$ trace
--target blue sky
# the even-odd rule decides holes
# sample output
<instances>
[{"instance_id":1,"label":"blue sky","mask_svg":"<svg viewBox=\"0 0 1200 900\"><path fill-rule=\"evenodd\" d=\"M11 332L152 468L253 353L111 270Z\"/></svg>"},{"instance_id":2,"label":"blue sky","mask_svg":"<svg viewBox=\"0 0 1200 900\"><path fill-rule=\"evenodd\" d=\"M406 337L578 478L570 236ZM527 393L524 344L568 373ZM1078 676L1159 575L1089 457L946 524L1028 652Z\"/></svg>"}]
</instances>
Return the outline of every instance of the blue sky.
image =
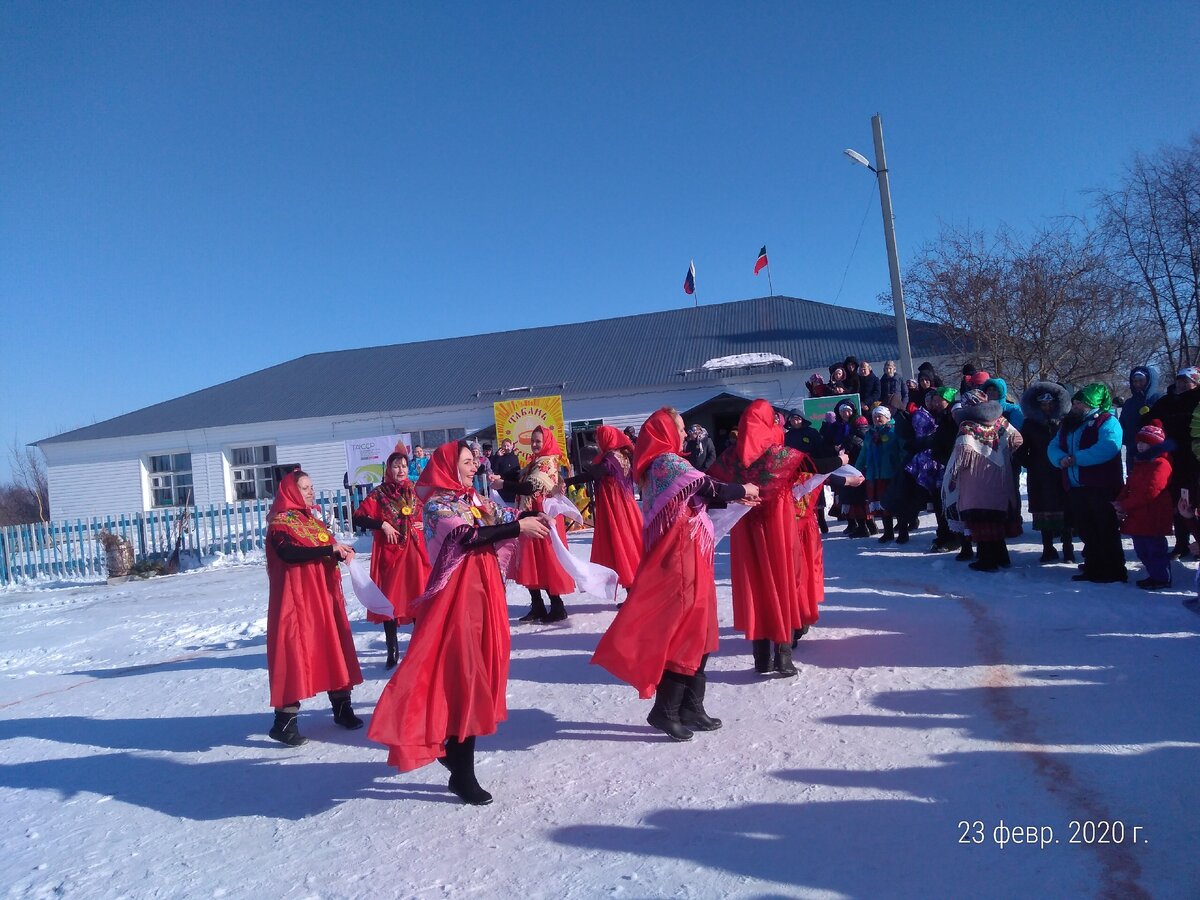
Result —
<instances>
[{"instance_id":1,"label":"blue sky","mask_svg":"<svg viewBox=\"0 0 1200 900\"><path fill-rule=\"evenodd\" d=\"M305 353L667 309L692 302L680 290L689 259L695 258L701 303L766 295L766 277L751 274L759 246L768 245L776 292L873 309L888 280L874 177L841 156L844 146L872 155L870 116L883 114L902 263L944 223L1033 227L1048 216L1087 212L1087 189L1112 184L1133 152L1182 141L1197 128L1199 5L1188 3L607 3L603 4L13 3L0 6L0 323L6 343L0 358L0 439L29 441L189 392ZM354 391L354 372L329 373Z\"/></svg>"}]
</instances>

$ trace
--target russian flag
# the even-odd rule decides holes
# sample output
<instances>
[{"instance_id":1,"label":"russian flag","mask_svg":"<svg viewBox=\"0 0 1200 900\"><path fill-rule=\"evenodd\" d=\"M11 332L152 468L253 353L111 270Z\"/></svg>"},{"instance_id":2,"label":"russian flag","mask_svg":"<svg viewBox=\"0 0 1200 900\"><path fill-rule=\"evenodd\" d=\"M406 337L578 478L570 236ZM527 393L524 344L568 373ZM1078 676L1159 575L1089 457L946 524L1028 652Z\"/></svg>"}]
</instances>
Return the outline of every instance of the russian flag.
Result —
<instances>
[{"instance_id":1,"label":"russian flag","mask_svg":"<svg viewBox=\"0 0 1200 900\"><path fill-rule=\"evenodd\" d=\"M695 292L695 273L694 260L691 261L683 284L683 288L686 294L690 295Z\"/></svg>"}]
</instances>

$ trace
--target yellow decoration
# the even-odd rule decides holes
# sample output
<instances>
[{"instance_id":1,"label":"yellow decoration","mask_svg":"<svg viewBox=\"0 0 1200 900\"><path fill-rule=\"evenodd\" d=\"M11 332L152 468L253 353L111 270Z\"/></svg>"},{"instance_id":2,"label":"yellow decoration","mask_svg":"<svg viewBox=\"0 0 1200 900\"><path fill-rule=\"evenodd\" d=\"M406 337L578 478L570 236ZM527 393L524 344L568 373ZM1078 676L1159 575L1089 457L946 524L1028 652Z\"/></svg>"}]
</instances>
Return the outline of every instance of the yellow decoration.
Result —
<instances>
[{"instance_id":1,"label":"yellow decoration","mask_svg":"<svg viewBox=\"0 0 1200 900\"><path fill-rule=\"evenodd\" d=\"M482 514L481 510L477 507L472 506L471 509L472 515L477 519L482 519Z\"/></svg>"},{"instance_id":2,"label":"yellow decoration","mask_svg":"<svg viewBox=\"0 0 1200 900\"><path fill-rule=\"evenodd\" d=\"M330 539L330 535L326 532L323 531L318 533L318 540L322 543L328 543Z\"/></svg>"},{"instance_id":3,"label":"yellow decoration","mask_svg":"<svg viewBox=\"0 0 1200 900\"><path fill-rule=\"evenodd\" d=\"M404 516L410 516L413 512L412 508L408 506L403 506L401 511Z\"/></svg>"},{"instance_id":4,"label":"yellow decoration","mask_svg":"<svg viewBox=\"0 0 1200 900\"><path fill-rule=\"evenodd\" d=\"M494 402L494 413L498 442L512 440L521 465L528 464L531 455L530 438L533 430L539 425L553 432L561 451L559 459L562 465L568 465L562 403L562 398L558 395Z\"/></svg>"}]
</instances>

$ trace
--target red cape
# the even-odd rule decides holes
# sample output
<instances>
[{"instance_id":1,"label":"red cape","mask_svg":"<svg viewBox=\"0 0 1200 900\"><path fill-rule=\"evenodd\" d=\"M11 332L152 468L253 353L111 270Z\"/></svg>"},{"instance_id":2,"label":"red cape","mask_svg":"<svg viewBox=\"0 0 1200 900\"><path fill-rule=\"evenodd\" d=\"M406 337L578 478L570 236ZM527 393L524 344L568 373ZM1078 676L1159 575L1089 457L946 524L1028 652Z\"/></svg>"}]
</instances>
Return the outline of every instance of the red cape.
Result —
<instances>
[{"instance_id":1,"label":"red cape","mask_svg":"<svg viewBox=\"0 0 1200 900\"><path fill-rule=\"evenodd\" d=\"M412 621L407 612L408 601L420 595L425 591L431 568L424 540L419 503L413 498L403 535L403 542L395 544L388 544L381 530L374 533L370 570L371 579L392 603L396 618L401 625ZM374 491L364 499L356 512L372 518L391 522L392 518ZM390 621L384 616L368 611L367 620L374 623Z\"/></svg>"},{"instance_id":2,"label":"red cape","mask_svg":"<svg viewBox=\"0 0 1200 900\"><path fill-rule=\"evenodd\" d=\"M596 484L593 540L590 561L617 571L620 585L627 588L632 585L642 554L642 538L643 520L641 511L629 490L616 477L603 477Z\"/></svg>"}]
</instances>

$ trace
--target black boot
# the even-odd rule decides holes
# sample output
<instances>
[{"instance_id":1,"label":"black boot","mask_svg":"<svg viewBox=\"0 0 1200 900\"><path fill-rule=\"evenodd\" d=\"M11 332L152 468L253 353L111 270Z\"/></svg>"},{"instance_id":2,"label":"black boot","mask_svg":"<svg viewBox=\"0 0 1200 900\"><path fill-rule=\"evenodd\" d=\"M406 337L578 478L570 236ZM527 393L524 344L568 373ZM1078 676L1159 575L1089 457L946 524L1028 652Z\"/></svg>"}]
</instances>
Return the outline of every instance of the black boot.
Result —
<instances>
[{"instance_id":1,"label":"black boot","mask_svg":"<svg viewBox=\"0 0 1200 900\"><path fill-rule=\"evenodd\" d=\"M356 730L364 727L364 721L355 715L352 709L350 691L329 691L328 695L333 712L334 720L338 725L350 730Z\"/></svg>"},{"instance_id":2,"label":"black boot","mask_svg":"<svg viewBox=\"0 0 1200 900\"><path fill-rule=\"evenodd\" d=\"M1063 562L1073 563L1075 560L1075 554L1070 529L1063 532L1062 556Z\"/></svg>"},{"instance_id":3,"label":"black boot","mask_svg":"<svg viewBox=\"0 0 1200 900\"><path fill-rule=\"evenodd\" d=\"M899 546L909 542L909 535L910 523L901 519L898 523L898 533L896 537L896 542Z\"/></svg>"},{"instance_id":4,"label":"black boot","mask_svg":"<svg viewBox=\"0 0 1200 900\"><path fill-rule=\"evenodd\" d=\"M564 603L561 596L554 595L550 595L551 605L549 612L540 620L544 623L553 623L563 621L567 619L567 615Z\"/></svg>"},{"instance_id":5,"label":"black boot","mask_svg":"<svg viewBox=\"0 0 1200 900\"><path fill-rule=\"evenodd\" d=\"M768 639L752 640L752 648L754 663L754 668L757 673L765 675L772 673L772 654L771 643Z\"/></svg>"},{"instance_id":6,"label":"black boot","mask_svg":"<svg viewBox=\"0 0 1200 900\"><path fill-rule=\"evenodd\" d=\"M657 687L654 705L647 717L648 724L662 731L675 741L684 742L692 739L693 731L681 723L680 713L685 694L691 682L690 677L669 671L665 671Z\"/></svg>"},{"instance_id":7,"label":"black boot","mask_svg":"<svg viewBox=\"0 0 1200 900\"><path fill-rule=\"evenodd\" d=\"M865 521L865 527L867 535L872 536L876 535L878 533L878 529L873 518L867 518Z\"/></svg>"},{"instance_id":8,"label":"black boot","mask_svg":"<svg viewBox=\"0 0 1200 900\"><path fill-rule=\"evenodd\" d=\"M529 612L517 620L522 623L539 622L546 617L547 613L544 599L540 590L531 588L529 591L531 598L531 607Z\"/></svg>"},{"instance_id":9,"label":"black boot","mask_svg":"<svg viewBox=\"0 0 1200 900\"><path fill-rule=\"evenodd\" d=\"M713 731L722 727L722 720L709 716L704 707L704 699L706 691L706 676L703 669L707 661L707 654L702 660L699 670L692 676L686 689L680 711L681 724L695 731Z\"/></svg>"},{"instance_id":10,"label":"black boot","mask_svg":"<svg viewBox=\"0 0 1200 900\"><path fill-rule=\"evenodd\" d=\"M445 764L451 773L448 785L449 789L469 805L486 805L493 802L493 796L479 785L474 772L474 762L475 736L460 741L453 737L447 739Z\"/></svg>"},{"instance_id":11,"label":"black boot","mask_svg":"<svg viewBox=\"0 0 1200 900\"><path fill-rule=\"evenodd\" d=\"M269 732L270 737L289 746L295 747L306 743L307 739L298 732L298 721L299 704L292 706L276 709L274 715L275 716L273 725Z\"/></svg>"},{"instance_id":12,"label":"black boot","mask_svg":"<svg viewBox=\"0 0 1200 900\"><path fill-rule=\"evenodd\" d=\"M974 553L970 539L965 536L961 540L961 546L959 552L955 557L955 561L969 561L974 559Z\"/></svg>"},{"instance_id":13,"label":"black boot","mask_svg":"<svg viewBox=\"0 0 1200 900\"><path fill-rule=\"evenodd\" d=\"M1010 554L1006 542L1002 539L996 543L995 552L995 558L998 564L1002 568L1010 568L1012 564Z\"/></svg>"},{"instance_id":14,"label":"black boot","mask_svg":"<svg viewBox=\"0 0 1200 900\"><path fill-rule=\"evenodd\" d=\"M397 623L395 618L384 623L385 642L387 649L387 656L385 662L385 669L392 669L397 665L398 659Z\"/></svg>"},{"instance_id":15,"label":"black boot","mask_svg":"<svg viewBox=\"0 0 1200 900\"><path fill-rule=\"evenodd\" d=\"M999 555L996 541L978 541L978 557L976 561L969 563L969 568L976 571L992 573L998 571L1000 567Z\"/></svg>"},{"instance_id":16,"label":"black boot","mask_svg":"<svg viewBox=\"0 0 1200 900\"><path fill-rule=\"evenodd\" d=\"M1170 556L1182 560L1190 559L1190 533L1188 520L1184 518L1176 511L1174 517L1175 545L1171 551Z\"/></svg>"},{"instance_id":17,"label":"black boot","mask_svg":"<svg viewBox=\"0 0 1200 900\"><path fill-rule=\"evenodd\" d=\"M1053 532L1046 531L1042 532L1043 540L1043 552L1039 560L1040 563L1058 562L1059 556L1054 544L1054 536Z\"/></svg>"},{"instance_id":18,"label":"black boot","mask_svg":"<svg viewBox=\"0 0 1200 900\"><path fill-rule=\"evenodd\" d=\"M817 518L819 530L821 534L827 534L829 531L829 527L825 516L825 512L823 508L817 508Z\"/></svg>"},{"instance_id":19,"label":"black boot","mask_svg":"<svg viewBox=\"0 0 1200 900\"><path fill-rule=\"evenodd\" d=\"M795 649L800 639L804 637L810 630L810 625L806 624L800 628L793 630L793 636L791 645L793 649Z\"/></svg>"},{"instance_id":20,"label":"black boot","mask_svg":"<svg viewBox=\"0 0 1200 900\"><path fill-rule=\"evenodd\" d=\"M785 677L790 677L798 675L798 671L793 662L791 648L790 644L786 643L774 644L774 670Z\"/></svg>"},{"instance_id":21,"label":"black boot","mask_svg":"<svg viewBox=\"0 0 1200 900\"><path fill-rule=\"evenodd\" d=\"M886 543L891 542L895 539L894 528L894 519L890 516L886 516L882 519L884 526L883 533L879 540L880 543Z\"/></svg>"}]
</instances>

